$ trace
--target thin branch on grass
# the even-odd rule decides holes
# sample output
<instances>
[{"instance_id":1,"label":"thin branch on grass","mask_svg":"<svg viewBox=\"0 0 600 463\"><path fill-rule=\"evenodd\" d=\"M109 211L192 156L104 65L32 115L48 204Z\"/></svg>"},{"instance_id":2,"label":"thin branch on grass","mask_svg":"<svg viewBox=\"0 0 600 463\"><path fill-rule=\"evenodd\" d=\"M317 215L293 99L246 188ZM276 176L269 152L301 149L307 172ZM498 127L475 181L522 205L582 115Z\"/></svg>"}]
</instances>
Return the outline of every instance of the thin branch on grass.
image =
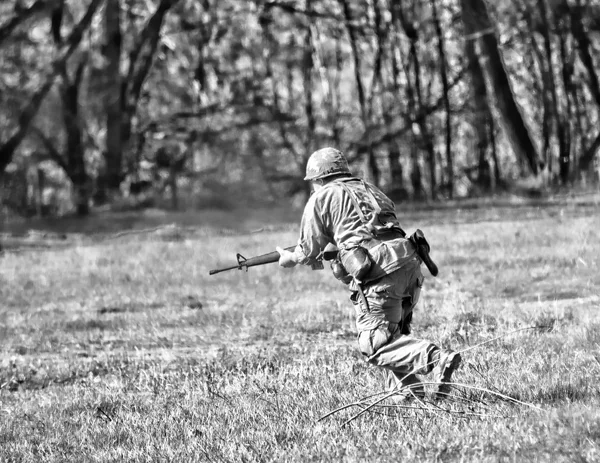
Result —
<instances>
[{"instance_id":1,"label":"thin branch on grass","mask_svg":"<svg viewBox=\"0 0 600 463\"><path fill-rule=\"evenodd\" d=\"M318 419L320 421L350 407L357 406L361 407L361 411L357 413L343 423L341 427L345 426L357 418L370 411L387 399L397 394L411 392L413 385L405 387L392 389L391 391L379 392L353 403L341 406L334 410L329 412ZM539 410L544 411L544 409L529 403L520 401L514 398L498 392L483 388L480 388L459 383L444 383L450 386L458 386L487 393L511 402L517 404L527 406ZM515 333L528 330L539 329L539 326L531 326L517 329L494 338L469 347L457 352L463 353L501 339ZM467 416L467 414L477 416L488 416L488 415L451 410L432 404L442 412L457 413ZM365 401L383 394L383 396L372 403L365 407ZM438 385L443 384L438 382L421 382L419 386L430 385ZM409 407L411 408L429 411L435 411L428 407ZM473 400L461 396L461 400L475 404ZM425 402L415 396L419 403L425 406ZM395 405L396 408L408 408L405 406L399 405ZM434 361L427 363L427 366L432 365ZM400 383L408 374L398 382Z\"/></svg>"},{"instance_id":2,"label":"thin branch on grass","mask_svg":"<svg viewBox=\"0 0 600 463\"><path fill-rule=\"evenodd\" d=\"M514 330L508 333L505 333L495 338L479 343L475 345L462 350L458 351L458 353L463 353L484 345L498 340L502 338L518 332L537 329L544 328L543 326L530 326Z\"/></svg>"},{"instance_id":3,"label":"thin branch on grass","mask_svg":"<svg viewBox=\"0 0 600 463\"><path fill-rule=\"evenodd\" d=\"M403 391L406 388L402 388L397 391L395 390L387 394L382 398L362 408L365 404L363 401L352 404L350 406L354 405L361 406L361 411L356 414L342 424L341 427L345 426L359 417L368 412L374 412L373 408L376 406L381 406L389 408L397 408L419 410L437 414L446 413L458 415L466 417L469 416L475 416L487 418L505 418L501 415L492 415L484 413L479 413L472 411L457 410L441 407L436 402L426 402L416 397L415 398L422 406L410 406L398 404L390 405L380 405L381 402L399 392ZM336 412L331 412L320 419L319 421L329 416ZM474 404L475 402L465 398L460 399ZM514 401L519 402L515 399L505 396L503 396ZM425 384L435 384L439 385L441 383L422 383ZM536 408L538 408L530 404L522 403ZM451 385L455 385L455 383L447 383ZM492 391L487 391L492 393Z\"/></svg>"},{"instance_id":4,"label":"thin branch on grass","mask_svg":"<svg viewBox=\"0 0 600 463\"><path fill-rule=\"evenodd\" d=\"M99 405L97 408L97 412L99 412L106 417L109 421L113 421L112 417L107 414Z\"/></svg>"},{"instance_id":5,"label":"thin branch on grass","mask_svg":"<svg viewBox=\"0 0 600 463\"><path fill-rule=\"evenodd\" d=\"M384 397L378 400L371 404L367 407L363 409L358 413L353 416L342 424L341 427L344 427L351 422L357 418L361 416L380 403L396 394L396 391L392 391L384 396Z\"/></svg>"},{"instance_id":6,"label":"thin branch on grass","mask_svg":"<svg viewBox=\"0 0 600 463\"><path fill-rule=\"evenodd\" d=\"M445 383L451 386L462 387L486 393L502 398L506 400L517 404L522 405L541 411L548 411L531 403L521 401L510 396L486 389L460 383Z\"/></svg>"},{"instance_id":7,"label":"thin branch on grass","mask_svg":"<svg viewBox=\"0 0 600 463\"><path fill-rule=\"evenodd\" d=\"M321 421L338 412L354 406L360 406L364 404L368 400L378 396L391 394L388 396L392 396L405 390L410 389L412 386L399 389L395 388L391 391L380 391L365 397L356 402L344 405L336 409L329 412L318 419L317 422Z\"/></svg>"}]
</instances>

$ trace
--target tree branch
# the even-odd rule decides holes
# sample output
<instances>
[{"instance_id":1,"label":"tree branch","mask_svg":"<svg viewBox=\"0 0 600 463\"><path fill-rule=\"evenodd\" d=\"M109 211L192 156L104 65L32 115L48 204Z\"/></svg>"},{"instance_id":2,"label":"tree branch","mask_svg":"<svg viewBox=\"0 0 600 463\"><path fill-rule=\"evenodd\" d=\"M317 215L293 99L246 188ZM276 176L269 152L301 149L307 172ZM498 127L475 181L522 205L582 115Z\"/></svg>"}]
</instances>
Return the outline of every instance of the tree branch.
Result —
<instances>
[{"instance_id":1,"label":"tree branch","mask_svg":"<svg viewBox=\"0 0 600 463\"><path fill-rule=\"evenodd\" d=\"M14 30L20 25L25 22L36 14L45 10L48 6L47 0L38 0L28 8L20 10L18 14L0 26L0 44L9 37Z\"/></svg>"},{"instance_id":2,"label":"tree branch","mask_svg":"<svg viewBox=\"0 0 600 463\"><path fill-rule=\"evenodd\" d=\"M31 129L34 134L38 137L43 144L46 149L48 154L52 160L56 162L63 171L68 174L69 170L66 162L54 145L50 139L45 135L41 129L36 126L32 126Z\"/></svg>"},{"instance_id":3,"label":"tree branch","mask_svg":"<svg viewBox=\"0 0 600 463\"><path fill-rule=\"evenodd\" d=\"M14 153L24 138L43 100L52 87L57 76L81 41L84 31L88 28L95 13L103 0L92 0L86 13L80 21L74 28L63 46L59 51L58 57L53 62L51 68L43 84L33 95L27 104L23 109L19 117L19 127L0 148L0 173L4 172L5 168L11 161Z\"/></svg>"}]
</instances>

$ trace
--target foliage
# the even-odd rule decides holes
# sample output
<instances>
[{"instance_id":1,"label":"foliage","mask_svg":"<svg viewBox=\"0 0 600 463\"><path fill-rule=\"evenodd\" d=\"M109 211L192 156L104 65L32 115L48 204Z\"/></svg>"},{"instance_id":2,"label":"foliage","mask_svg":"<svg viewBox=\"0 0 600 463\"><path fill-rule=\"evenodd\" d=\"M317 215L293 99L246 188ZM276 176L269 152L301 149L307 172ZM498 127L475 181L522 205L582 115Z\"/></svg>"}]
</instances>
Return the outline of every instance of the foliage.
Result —
<instances>
[{"instance_id":1,"label":"foliage","mask_svg":"<svg viewBox=\"0 0 600 463\"><path fill-rule=\"evenodd\" d=\"M600 103L594 12L600 8L596 1L570 3L564 0L493 3L482 0L413 0L406 2L379 0L218 1L214 0L105 0L101 2L66 0L7 0L1 4L0 41L0 156L7 197L17 194L13 186L44 161L44 171L65 170L74 204L83 215L90 203L104 203L147 184L154 190L153 201L167 193L177 208L186 194L199 195L207 178L217 176L227 185L244 183L247 199L290 196L308 191L301 180L308 155L316 148L333 144L347 153L357 173L364 174L399 199L408 197L442 199L501 190L517 179L535 174L538 187L597 181L594 160L600 144L600 132L596 131ZM94 14L91 23L62 66L55 61L86 10ZM33 183L20 190L27 191L49 187ZM34 194L18 202L35 203Z\"/></svg>"}]
</instances>

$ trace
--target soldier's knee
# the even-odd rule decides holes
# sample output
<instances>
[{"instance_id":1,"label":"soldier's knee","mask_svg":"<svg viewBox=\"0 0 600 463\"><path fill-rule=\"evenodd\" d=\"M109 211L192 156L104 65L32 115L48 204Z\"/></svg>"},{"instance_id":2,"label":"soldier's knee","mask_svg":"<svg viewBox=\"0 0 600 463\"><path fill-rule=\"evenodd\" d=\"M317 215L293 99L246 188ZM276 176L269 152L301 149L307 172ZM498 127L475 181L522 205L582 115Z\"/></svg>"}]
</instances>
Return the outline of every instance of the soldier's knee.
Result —
<instances>
[{"instance_id":1,"label":"soldier's knee","mask_svg":"<svg viewBox=\"0 0 600 463\"><path fill-rule=\"evenodd\" d=\"M360 332L358 338L359 349L363 355L369 357L376 353L377 351L389 341L391 335L386 324L374 329Z\"/></svg>"}]
</instances>

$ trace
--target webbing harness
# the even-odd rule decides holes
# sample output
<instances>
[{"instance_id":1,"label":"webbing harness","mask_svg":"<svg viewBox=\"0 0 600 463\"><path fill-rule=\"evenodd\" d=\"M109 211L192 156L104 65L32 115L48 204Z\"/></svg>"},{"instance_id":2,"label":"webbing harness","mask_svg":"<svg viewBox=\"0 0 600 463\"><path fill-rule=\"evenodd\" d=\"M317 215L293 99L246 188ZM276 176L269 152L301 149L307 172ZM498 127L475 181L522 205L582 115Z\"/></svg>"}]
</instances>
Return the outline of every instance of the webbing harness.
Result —
<instances>
[{"instance_id":1,"label":"webbing harness","mask_svg":"<svg viewBox=\"0 0 600 463\"><path fill-rule=\"evenodd\" d=\"M351 177L347 179L341 179L340 181L332 183L332 185L337 184L347 193L360 219L362 224L366 226L373 238L377 238L377 229L374 224L375 221L379 219L379 214L381 213L382 209L367 183L364 180ZM369 221L360 205L357 194L345 183L352 180L359 180L364 188L370 203L373 208L373 217ZM365 295L360 281L353 276L352 277L357 289L358 295L367 313L370 312L368 301ZM394 226L390 227L387 227L389 231L399 227ZM404 233L400 228L400 232Z\"/></svg>"},{"instance_id":2,"label":"webbing harness","mask_svg":"<svg viewBox=\"0 0 600 463\"><path fill-rule=\"evenodd\" d=\"M374 224L379 219L382 209L368 184L363 179L350 178L335 182L331 184L339 184L348 195L359 216L360 220L367 228L367 229L375 239L380 231ZM370 203L373 208L373 217L369 221L360 205L356 193L345 183L351 180L359 180L364 188ZM400 227L390 223L383 226L385 232L396 230L405 236L406 234Z\"/></svg>"}]
</instances>

